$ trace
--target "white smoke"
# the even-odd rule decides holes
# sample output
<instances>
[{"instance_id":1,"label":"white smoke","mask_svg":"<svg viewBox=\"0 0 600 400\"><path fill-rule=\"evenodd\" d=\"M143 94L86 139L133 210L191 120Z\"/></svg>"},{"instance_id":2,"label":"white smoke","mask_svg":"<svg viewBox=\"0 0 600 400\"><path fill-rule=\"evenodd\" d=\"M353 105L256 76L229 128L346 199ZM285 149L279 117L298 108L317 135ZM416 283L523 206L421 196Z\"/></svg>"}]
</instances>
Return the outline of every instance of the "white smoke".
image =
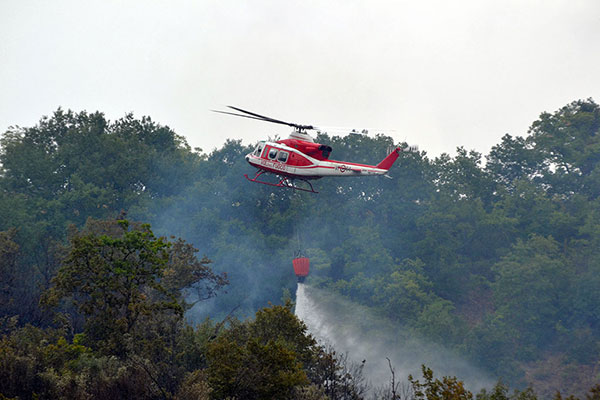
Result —
<instances>
[{"instance_id":1,"label":"white smoke","mask_svg":"<svg viewBox=\"0 0 600 400\"><path fill-rule=\"evenodd\" d=\"M410 373L416 378L421 378L421 365L425 365L433 370L436 377L447 376L454 376L463 381L469 390L476 392L483 388L491 388L494 384L494 380L449 350L435 344L428 343L411 336L408 331L400 326L395 326L385 319L376 317L370 310L331 293L299 283L296 295L296 315L305 322L309 331L321 344L333 346L336 351L347 354L349 360L360 364L365 359L364 376L376 387L389 385L391 374L386 357L390 359L395 371L396 382L406 380Z\"/></svg>"}]
</instances>

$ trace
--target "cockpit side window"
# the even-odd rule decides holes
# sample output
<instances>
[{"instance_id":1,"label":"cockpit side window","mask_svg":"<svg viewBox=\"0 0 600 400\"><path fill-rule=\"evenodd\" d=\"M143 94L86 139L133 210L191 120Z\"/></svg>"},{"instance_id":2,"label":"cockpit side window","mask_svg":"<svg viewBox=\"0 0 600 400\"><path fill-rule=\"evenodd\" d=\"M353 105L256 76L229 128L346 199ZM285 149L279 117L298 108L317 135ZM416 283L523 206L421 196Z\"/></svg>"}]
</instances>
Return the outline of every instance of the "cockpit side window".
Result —
<instances>
[{"instance_id":1,"label":"cockpit side window","mask_svg":"<svg viewBox=\"0 0 600 400\"><path fill-rule=\"evenodd\" d=\"M289 153L284 151L279 151L278 160L279 161L283 163L287 162Z\"/></svg>"},{"instance_id":2,"label":"cockpit side window","mask_svg":"<svg viewBox=\"0 0 600 400\"><path fill-rule=\"evenodd\" d=\"M278 153L277 149L272 148L269 150L268 157L270 159L275 159L277 157L277 153Z\"/></svg>"}]
</instances>

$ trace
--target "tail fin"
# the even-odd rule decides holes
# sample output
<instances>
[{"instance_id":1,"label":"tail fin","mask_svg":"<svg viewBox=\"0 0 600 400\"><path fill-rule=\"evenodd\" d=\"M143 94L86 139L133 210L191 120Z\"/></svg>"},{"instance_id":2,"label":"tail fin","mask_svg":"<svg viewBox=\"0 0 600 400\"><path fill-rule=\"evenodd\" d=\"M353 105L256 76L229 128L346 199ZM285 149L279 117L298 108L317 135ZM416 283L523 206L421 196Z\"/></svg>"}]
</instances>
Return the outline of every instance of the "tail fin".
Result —
<instances>
[{"instance_id":1,"label":"tail fin","mask_svg":"<svg viewBox=\"0 0 600 400\"><path fill-rule=\"evenodd\" d=\"M384 159L378 164L377 164L376 168L387 170L389 170L394 163L397 159L401 150L401 148L396 148Z\"/></svg>"}]
</instances>

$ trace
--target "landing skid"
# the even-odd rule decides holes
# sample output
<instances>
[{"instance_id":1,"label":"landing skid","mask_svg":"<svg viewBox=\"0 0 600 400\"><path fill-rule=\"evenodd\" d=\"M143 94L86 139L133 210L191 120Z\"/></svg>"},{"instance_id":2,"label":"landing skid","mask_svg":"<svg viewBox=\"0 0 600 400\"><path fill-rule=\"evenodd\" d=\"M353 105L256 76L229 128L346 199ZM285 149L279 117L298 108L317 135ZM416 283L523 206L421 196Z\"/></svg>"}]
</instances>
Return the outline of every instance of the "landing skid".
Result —
<instances>
[{"instance_id":1,"label":"landing skid","mask_svg":"<svg viewBox=\"0 0 600 400\"><path fill-rule=\"evenodd\" d=\"M249 178L247 174L244 174L244 177L250 181L266 185L277 187L289 188L294 190L303 191L314 193L320 193L315 191L312 185L308 180L304 179L297 178L297 179L306 183L311 189L301 187L294 185L294 179L283 176L276 175L280 179L278 183L274 183L263 181L257 179L264 173L269 172L265 170L259 170L256 174L254 178Z\"/></svg>"}]
</instances>

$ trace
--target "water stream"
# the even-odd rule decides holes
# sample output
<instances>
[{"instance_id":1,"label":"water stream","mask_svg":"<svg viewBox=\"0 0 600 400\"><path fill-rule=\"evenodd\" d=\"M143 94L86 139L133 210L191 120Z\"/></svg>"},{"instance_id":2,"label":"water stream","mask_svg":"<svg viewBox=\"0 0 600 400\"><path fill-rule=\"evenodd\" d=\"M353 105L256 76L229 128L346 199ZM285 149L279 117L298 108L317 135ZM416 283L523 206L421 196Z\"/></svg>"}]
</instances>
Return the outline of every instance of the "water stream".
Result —
<instances>
[{"instance_id":1,"label":"water stream","mask_svg":"<svg viewBox=\"0 0 600 400\"><path fill-rule=\"evenodd\" d=\"M447 376L457 376L473 392L478 392L482 387L491 388L495 382L488 376L457 355L441 346L426 342L412 336L407 330L373 314L369 309L351 302L335 294L299 283L296 295L296 315L305 322L309 331L321 344L333 346L337 352L347 353L349 360L359 363L366 359L364 371L365 377L375 386L388 385L391 375L386 357L390 359L395 370L396 380L405 381L410 373L416 378L421 378L421 365L424 364L433 370L436 377Z\"/></svg>"}]
</instances>

